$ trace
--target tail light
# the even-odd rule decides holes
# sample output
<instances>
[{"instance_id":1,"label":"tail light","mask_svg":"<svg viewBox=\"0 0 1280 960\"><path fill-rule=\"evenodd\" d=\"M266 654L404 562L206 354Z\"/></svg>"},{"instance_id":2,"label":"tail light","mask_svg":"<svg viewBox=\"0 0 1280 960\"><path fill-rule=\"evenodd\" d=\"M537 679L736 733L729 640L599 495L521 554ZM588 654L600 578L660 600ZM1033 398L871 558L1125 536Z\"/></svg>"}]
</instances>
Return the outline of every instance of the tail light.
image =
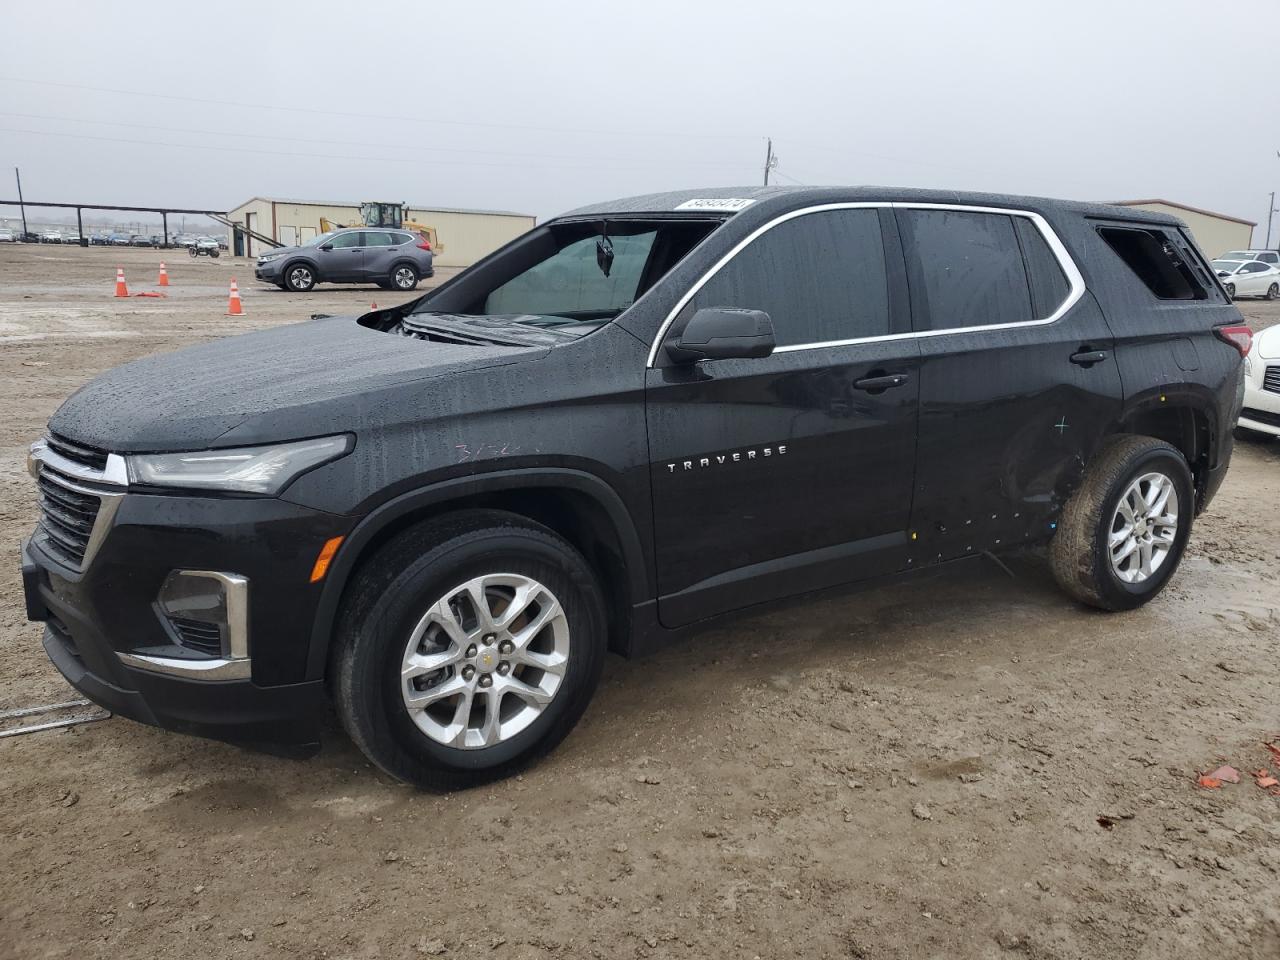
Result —
<instances>
[{"instance_id":1,"label":"tail light","mask_svg":"<svg viewBox=\"0 0 1280 960\"><path fill-rule=\"evenodd\" d=\"M1252 330L1245 325L1214 327L1214 334L1221 340L1236 348L1242 357L1248 354L1252 341Z\"/></svg>"},{"instance_id":2,"label":"tail light","mask_svg":"<svg viewBox=\"0 0 1280 960\"><path fill-rule=\"evenodd\" d=\"M420 233L419 236L421 241L416 246L420 249L430 252L432 248L430 242L425 234Z\"/></svg>"}]
</instances>

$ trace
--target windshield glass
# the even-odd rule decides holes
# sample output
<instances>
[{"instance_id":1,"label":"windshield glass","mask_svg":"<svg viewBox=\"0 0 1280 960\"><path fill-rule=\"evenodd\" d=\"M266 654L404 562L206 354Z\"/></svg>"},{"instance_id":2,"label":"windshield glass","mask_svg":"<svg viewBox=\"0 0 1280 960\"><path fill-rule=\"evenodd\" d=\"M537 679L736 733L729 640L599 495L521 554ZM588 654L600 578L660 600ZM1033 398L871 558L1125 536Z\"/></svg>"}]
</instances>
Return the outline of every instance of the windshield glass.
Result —
<instances>
[{"instance_id":1,"label":"windshield glass","mask_svg":"<svg viewBox=\"0 0 1280 960\"><path fill-rule=\"evenodd\" d=\"M413 313L473 317L503 318L505 325L572 328L574 335L590 332L621 314L722 221L715 219L689 220L638 220L620 219L552 223L527 234L496 258L482 264L439 291L425 297Z\"/></svg>"},{"instance_id":2,"label":"windshield glass","mask_svg":"<svg viewBox=\"0 0 1280 960\"><path fill-rule=\"evenodd\" d=\"M1230 251L1218 259L1224 260L1245 261L1253 259L1253 254L1249 251Z\"/></svg>"},{"instance_id":3,"label":"windshield glass","mask_svg":"<svg viewBox=\"0 0 1280 960\"><path fill-rule=\"evenodd\" d=\"M315 246L327 242L333 238L338 231L330 231L328 232L322 233L302 244L304 246Z\"/></svg>"},{"instance_id":4,"label":"windshield glass","mask_svg":"<svg viewBox=\"0 0 1280 960\"><path fill-rule=\"evenodd\" d=\"M1216 271L1229 273L1233 272L1242 265L1240 261L1236 260L1231 260L1219 259L1212 262L1213 267Z\"/></svg>"}]
</instances>

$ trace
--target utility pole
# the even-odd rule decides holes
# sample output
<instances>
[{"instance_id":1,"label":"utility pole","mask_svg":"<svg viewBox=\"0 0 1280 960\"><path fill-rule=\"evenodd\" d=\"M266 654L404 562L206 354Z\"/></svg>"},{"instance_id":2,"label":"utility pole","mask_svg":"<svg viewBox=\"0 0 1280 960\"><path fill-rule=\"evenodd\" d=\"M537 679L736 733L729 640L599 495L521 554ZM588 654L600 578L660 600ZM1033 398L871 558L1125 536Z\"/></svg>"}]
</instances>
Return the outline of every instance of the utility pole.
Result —
<instances>
[{"instance_id":1,"label":"utility pole","mask_svg":"<svg viewBox=\"0 0 1280 960\"><path fill-rule=\"evenodd\" d=\"M20 203L19 203L23 225L23 241L26 242L28 230L25 214L25 207L23 203L23 199L19 169L15 165L15 177L17 181L17 189Z\"/></svg>"},{"instance_id":2,"label":"utility pole","mask_svg":"<svg viewBox=\"0 0 1280 960\"><path fill-rule=\"evenodd\" d=\"M1275 211L1275 198L1276 194L1273 190L1270 195L1270 200L1268 216L1267 231L1266 248L1270 250L1271 244L1272 217Z\"/></svg>"},{"instance_id":3,"label":"utility pole","mask_svg":"<svg viewBox=\"0 0 1280 960\"><path fill-rule=\"evenodd\" d=\"M767 138L767 147L766 158L764 166L764 177L763 182L766 187L769 183L769 179L770 171L776 168L778 164L778 158L774 154L772 148L772 142L771 138Z\"/></svg>"}]
</instances>

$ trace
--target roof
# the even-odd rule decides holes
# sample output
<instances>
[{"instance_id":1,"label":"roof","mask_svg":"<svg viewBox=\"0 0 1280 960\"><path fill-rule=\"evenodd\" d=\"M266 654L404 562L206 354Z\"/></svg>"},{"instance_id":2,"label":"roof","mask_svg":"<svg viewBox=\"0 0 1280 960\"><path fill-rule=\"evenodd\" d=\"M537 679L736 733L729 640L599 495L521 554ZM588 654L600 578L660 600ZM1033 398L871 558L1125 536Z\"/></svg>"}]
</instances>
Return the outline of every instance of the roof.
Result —
<instances>
[{"instance_id":1,"label":"roof","mask_svg":"<svg viewBox=\"0 0 1280 960\"><path fill-rule=\"evenodd\" d=\"M405 203L404 205L413 211L480 215L503 216L537 219L533 214L497 210L445 207L427 204ZM306 206L349 207L358 210L361 202L366 202L306 200L289 198L255 196L232 208L233 211L256 201Z\"/></svg>"},{"instance_id":2,"label":"roof","mask_svg":"<svg viewBox=\"0 0 1280 960\"><path fill-rule=\"evenodd\" d=\"M1256 222L1164 199L1154 198L1137 200L1117 201L1113 205L1128 207L1138 207L1151 204L1160 204L1202 215L1250 226L1257 226Z\"/></svg>"},{"instance_id":3,"label":"roof","mask_svg":"<svg viewBox=\"0 0 1280 960\"><path fill-rule=\"evenodd\" d=\"M804 203L875 202L930 203L1022 209L1032 211L1063 210L1082 215L1177 225L1177 219L1161 212L1128 208L1120 210L1113 205L1038 197L945 190L878 186L756 186L702 188L644 195L595 204L574 210L564 215L573 217L626 213L669 213L692 201L737 199L751 202L736 209L722 208L719 212L736 213L740 210ZM702 209L710 213L717 208L704 205Z\"/></svg>"}]
</instances>

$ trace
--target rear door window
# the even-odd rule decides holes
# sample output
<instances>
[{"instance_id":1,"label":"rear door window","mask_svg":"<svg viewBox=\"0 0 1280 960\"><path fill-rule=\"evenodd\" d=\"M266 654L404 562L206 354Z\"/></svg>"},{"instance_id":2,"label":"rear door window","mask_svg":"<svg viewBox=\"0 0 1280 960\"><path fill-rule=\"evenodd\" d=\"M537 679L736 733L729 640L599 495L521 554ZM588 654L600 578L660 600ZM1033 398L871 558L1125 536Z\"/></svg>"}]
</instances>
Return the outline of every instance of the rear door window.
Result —
<instances>
[{"instance_id":1,"label":"rear door window","mask_svg":"<svg viewBox=\"0 0 1280 960\"><path fill-rule=\"evenodd\" d=\"M1008 215L954 210L899 209L897 214L911 290L914 326L918 330L943 330L1024 322L1037 319L1022 251L1013 222L1016 218Z\"/></svg>"},{"instance_id":2,"label":"rear door window","mask_svg":"<svg viewBox=\"0 0 1280 960\"><path fill-rule=\"evenodd\" d=\"M778 346L815 344L885 335L889 332L888 282L878 210L872 209L846 209L807 214L785 221L755 239L718 272L696 294L687 310L708 307L733 307L762 310L770 315Z\"/></svg>"},{"instance_id":3,"label":"rear door window","mask_svg":"<svg viewBox=\"0 0 1280 960\"><path fill-rule=\"evenodd\" d=\"M1031 219L1024 217L1013 217L1013 221L1023 255L1028 277L1035 319L1045 319L1053 315L1062 305L1070 294L1070 284L1059 260L1053 252L1041 231Z\"/></svg>"}]
</instances>

